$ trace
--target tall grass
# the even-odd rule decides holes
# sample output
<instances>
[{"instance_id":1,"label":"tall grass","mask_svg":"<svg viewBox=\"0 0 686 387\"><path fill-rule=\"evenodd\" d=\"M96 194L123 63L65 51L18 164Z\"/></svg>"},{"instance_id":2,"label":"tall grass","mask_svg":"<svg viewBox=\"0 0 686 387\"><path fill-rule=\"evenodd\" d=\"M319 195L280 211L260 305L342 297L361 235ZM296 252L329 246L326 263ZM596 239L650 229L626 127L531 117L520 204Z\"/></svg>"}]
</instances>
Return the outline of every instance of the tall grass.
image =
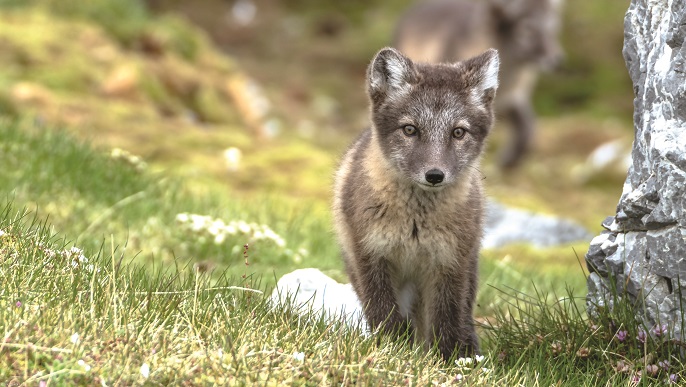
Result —
<instances>
[{"instance_id":1,"label":"tall grass","mask_svg":"<svg viewBox=\"0 0 686 387\"><path fill-rule=\"evenodd\" d=\"M108 150L95 150L61 132L19 123L2 123L0 131L0 229L0 383L35 385L42 381L54 385L170 385L252 385L256 384L339 385L606 385L617 386L679 382L683 374L680 354L682 343L669 339L660 327L644 327L635 321L633 305L616 298L613 310L598 308L598 314L589 319L579 289L565 290L569 272L544 274L499 257L497 251L485 252L478 312L479 329L485 357L444 362L437 353L387 337L365 336L361 330L290 305L275 307L267 298L277 276L296 267L322 267L343 278L325 210L271 199L255 200L229 198L210 192L200 196L174 177L140 168L131 158L113 157ZM249 233L229 235L218 245L209 229L186 227L176 221L179 213L208 215L225 226L235 219L266 226L285 240L285 246ZM292 259L298 247L309 251L299 253L299 264ZM584 283L582 269L574 283Z\"/></svg>"}]
</instances>

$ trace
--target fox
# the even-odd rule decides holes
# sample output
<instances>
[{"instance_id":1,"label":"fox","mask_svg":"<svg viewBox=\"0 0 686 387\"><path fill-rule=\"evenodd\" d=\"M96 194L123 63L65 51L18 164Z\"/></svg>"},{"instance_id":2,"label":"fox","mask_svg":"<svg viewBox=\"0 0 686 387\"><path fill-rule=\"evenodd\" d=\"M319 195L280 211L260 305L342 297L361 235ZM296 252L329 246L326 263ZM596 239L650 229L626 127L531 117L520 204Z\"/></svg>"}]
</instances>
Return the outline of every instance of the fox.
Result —
<instances>
[{"instance_id":1,"label":"fox","mask_svg":"<svg viewBox=\"0 0 686 387\"><path fill-rule=\"evenodd\" d=\"M465 61L442 64L431 64L413 61L395 49L387 47L380 50L367 68L366 86L370 107L370 127L363 131L344 154L335 175L333 208L334 222L347 274L361 302L364 316L370 329L395 335L431 348L435 345L444 359L478 353L479 344L473 320L473 310L478 286L478 258L483 230L484 196L479 165L485 141L493 123L493 103L498 86L499 56L494 48Z\"/></svg>"},{"instance_id":2,"label":"fox","mask_svg":"<svg viewBox=\"0 0 686 387\"><path fill-rule=\"evenodd\" d=\"M399 19L392 40L392 46L414 60L436 63L456 61L470 57L489 48L497 48L502 61L499 91L496 106L497 115L508 121L512 130L511 139L501 152L499 164L505 170L511 170L519 166L531 147L535 128L535 114L531 102L533 90L540 72L551 70L561 62L564 54L559 38L561 11L563 0L435 0L417 4L409 8Z\"/></svg>"}]
</instances>

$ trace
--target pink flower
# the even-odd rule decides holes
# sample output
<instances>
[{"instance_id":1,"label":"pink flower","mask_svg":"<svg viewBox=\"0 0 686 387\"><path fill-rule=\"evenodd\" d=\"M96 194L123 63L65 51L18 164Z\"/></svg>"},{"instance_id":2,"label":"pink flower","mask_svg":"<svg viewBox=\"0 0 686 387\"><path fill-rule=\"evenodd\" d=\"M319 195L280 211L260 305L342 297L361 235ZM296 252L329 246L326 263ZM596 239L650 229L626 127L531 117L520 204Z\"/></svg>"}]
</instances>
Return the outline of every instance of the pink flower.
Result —
<instances>
[{"instance_id":1,"label":"pink flower","mask_svg":"<svg viewBox=\"0 0 686 387\"><path fill-rule=\"evenodd\" d=\"M644 329L639 329L637 337L637 340L641 342L641 343L645 343L647 338L647 334Z\"/></svg>"},{"instance_id":2,"label":"pink flower","mask_svg":"<svg viewBox=\"0 0 686 387\"><path fill-rule=\"evenodd\" d=\"M621 330L616 333L615 338L620 342L624 342L627 337L628 333L629 332L625 330Z\"/></svg>"},{"instance_id":3,"label":"pink flower","mask_svg":"<svg viewBox=\"0 0 686 387\"><path fill-rule=\"evenodd\" d=\"M670 366L670 364L669 360L665 360L663 361L659 361L658 364L659 367L665 370L668 370Z\"/></svg>"},{"instance_id":4,"label":"pink flower","mask_svg":"<svg viewBox=\"0 0 686 387\"><path fill-rule=\"evenodd\" d=\"M662 324L664 325L657 325L654 327L653 328L653 333L658 337L665 335L667 333L668 325L666 324Z\"/></svg>"}]
</instances>

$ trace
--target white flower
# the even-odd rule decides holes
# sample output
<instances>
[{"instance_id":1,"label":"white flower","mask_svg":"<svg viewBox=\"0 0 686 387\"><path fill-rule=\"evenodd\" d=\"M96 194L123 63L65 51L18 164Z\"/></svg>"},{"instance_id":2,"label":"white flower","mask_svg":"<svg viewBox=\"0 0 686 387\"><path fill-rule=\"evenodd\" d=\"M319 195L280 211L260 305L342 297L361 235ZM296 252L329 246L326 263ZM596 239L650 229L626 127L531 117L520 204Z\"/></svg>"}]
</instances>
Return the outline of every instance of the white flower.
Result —
<instances>
[{"instance_id":1,"label":"white flower","mask_svg":"<svg viewBox=\"0 0 686 387\"><path fill-rule=\"evenodd\" d=\"M463 357L459 358L455 361L458 366L467 366L472 364L473 363L473 359L471 357L461 358Z\"/></svg>"},{"instance_id":2,"label":"white flower","mask_svg":"<svg viewBox=\"0 0 686 387\"><path fill-rule=\"evenodd\" d=\"M78 333L75 333L71 335L70 340L73 344L78 344L80 338Z\"/></svg>"},{"instance_id":3,"label":"white flower","mask_svg":"<svg viewBox=\"0 0 686 387\"><path fill-rule=\"evenodd\" d=\"M150 368L148 364L147 363L143 363L140 369L140 372L143 377L147 379L149 376L150 372Z\"/></svg>"},{"instance_id":4,"label":"white flower","mask_svg":"<svg viewBox=\"0 0 686 387\"><path fill-rule=\"evenodd\" d=\"M206 228L206 223L208 219L206 217L198 215L192 214L191 217L191 223L190 227L192 231L200 231Z\"/></svg>"},{"instance_id":5,"label":"white flower","mask_svg":"<svg viewBox=\"0 0 686 387\"><path fill-rule=\"evenodd\" d=\"M79 248L75 247L71 247L66 253L69 257L76 257L79 263L87 263L88 259L83 255L83 251Z\"/></svg>"},{"instance_id":6,"label":"white flower","mask_svg":"<svg viewBox=\"0 0 686 387\"><path fill-rule=\"evenodd\" d=\"M83 368L86 372L90 371L91 367L90 365L86 364L84 360L80 360L76 363Z\"/></svg>"},{"instance_id":7,"label":"white flower","mask_svg":"<svg viewBox=\"0 0 686 387\"><path fill-rule=\"evenodd\" d=\"M293 358L296 360L301 362L304 361L305 355L303 352L294 352L293 354Z\"/></svg>"},{"instance_id":8,"label":"white flower","mask_svg":"<svg viewBox=\"0 0 686 387\"><path fill-rule=\"evenodd\" d=\"M181 223L185 223L189 221L189 214L187 213L181 213L176 215L176 221Z\"/></svg>"},{"instance_id":9,"label":"white flower","mask_svg":"<svg viewBox=\"0 0 686 387\"><path fill-rule=\"evenodd\" d=\"M237 225L237 227L241 233L248 234L251 230L250 226L245 222L243 221L239 221Z\"/></svg>"},{"instance_id":10,"label":"white flower","mask_svg":"<svg viewBox=\"0 0 686 387\"><path fill-rule=\"evenodd\" d=\"M481 355L476 355L475 358L476 362L479 363L484 360L485 356Z\"/></svg>"},{"instance_id":11,"label":"white flower","mask_svg":"<svg viewBox=\"0 0 686 387\"><path fill-rule=\"evenodd\" d=\"M455 380L457 381L461 381L463 379L463 375L462 374L458 374L455 376Z\"/></svg>"},{"instance_id":12,"label":"white flower","mask_svg":"<svg viewBox=\"0 0 686 387\"><path fill-rule=\"evenodd\" d=\"M225 233L220 233L215 236L214 241L215 244L218 245L222 244L224 242L226 235Z\"/></svg>"},{"instance_id":13,"label":"white flower","mask_svg":"<svg viewBox=\"0 0 686 387\"><path fill-rule=\"evenodd\" d=\"M4 230L0 229L0 237L4 236L5 234L6 236L6 232Z\"/></svg>"},{"instance_id":14,"label":"white flower","mask_svg":"<svg viewBox=\"0 0 686 387\"><path fill-rule=\"evenodd\" d=\"M484 374L490 374L492 371L492 369L484 367L481 368L481 369Z\"/></svg>"},{"instance_id":15,"label":"white flower","mask_svg":"<svg viewBox=\"0 0 686 387\"><path fill-rule=\"evenodd\" d=\"M223 233L225 226L224 222L220 220L215 220L211 222L207 228L207 230L210 234L215 236L221 233Z\"/></svg>"}]
</instances>

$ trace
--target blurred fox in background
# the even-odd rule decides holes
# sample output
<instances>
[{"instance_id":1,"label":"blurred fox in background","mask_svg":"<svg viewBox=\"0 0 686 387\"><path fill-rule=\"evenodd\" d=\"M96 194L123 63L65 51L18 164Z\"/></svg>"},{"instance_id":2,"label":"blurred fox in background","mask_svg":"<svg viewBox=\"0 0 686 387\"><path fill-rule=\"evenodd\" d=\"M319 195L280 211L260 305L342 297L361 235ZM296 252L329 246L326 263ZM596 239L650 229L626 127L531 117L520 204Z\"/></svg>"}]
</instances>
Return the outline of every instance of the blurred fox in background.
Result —
<instances>
[{"instance_id":1,"label":"blurred fox in background","mask_svg":"<svg viewBox=\"0 0 686 387\"><path fill-rule=\"evenodd\" d=\"M417 4L406 12L397 25L393 45L413 60L434 63L453 62L471 57L490 48L495 48L499 51L501 60L500 87L496 101L497 114L508 120L513 130L512 138L507 148L501 153L500 165L507 169L518 166L529 149L535 125L535 115L532 107L531 96L539 71L552 69L562 59L563 53L558 37L562 0L435 0Z\"/></svg>"}]
</instances>

